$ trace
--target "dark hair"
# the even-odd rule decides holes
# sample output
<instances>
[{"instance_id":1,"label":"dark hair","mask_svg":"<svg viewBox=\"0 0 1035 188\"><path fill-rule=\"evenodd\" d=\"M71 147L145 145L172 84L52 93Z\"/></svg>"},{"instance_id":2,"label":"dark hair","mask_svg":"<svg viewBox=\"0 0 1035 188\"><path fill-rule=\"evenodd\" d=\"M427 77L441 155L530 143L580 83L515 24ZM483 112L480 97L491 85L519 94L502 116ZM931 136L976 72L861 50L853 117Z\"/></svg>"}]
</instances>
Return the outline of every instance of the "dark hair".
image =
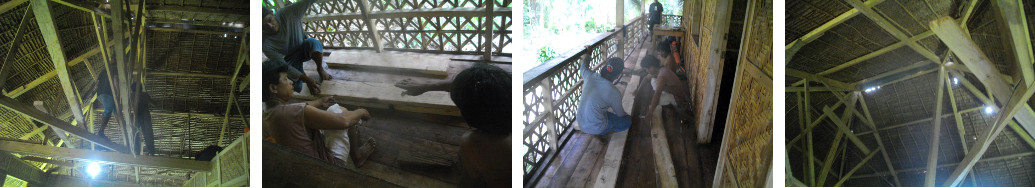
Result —
<instances>
[{"instance_id":1,"label":"dark hair","mask_svg":"<svg viewBox=\"0 0 1035 188\"><path fill-rule=\"evenodd\" d=\"M660 61L657 57L648 55L643 58L642 59L640 64L641 68L647 68L656 67L660 67Z\"/></svg>"},{"instance_id":2,"label":"dark hair","mask_svg":"<svg viewBox=\"0 0 1035 188\"><path fill-rule=\"evenodd\" d=\"M618 77L622 72L624 68L624 63L622 59L621 58L613 57L614 58L610 58L604 63L606 63L603 68L599 71L601 76L606 79L610 81L612 81Z\"/></svg>"},{"instance_id":3,"label":"dark hair","mask_svg":"<svg viewBox=\"0 0 1035 188\"><path fill-rule=\"evenodd\" d=\"M273 13L272 9L271 9L267 7L263 7L262 9L262 13L261 17L265 17L266 15L273 14Z\"/></svg>"},{"instance_id":4,"label":"dark hair","mask_svg":"<svg viewBox=\"0 0 1035 188\"><path fill-rule=\"evenodd\" d=\"M460 110L462 116L469 126L473 127L480 131L495 135L511 135L511 95L511 75L502 69L497 67L481 63L477 63L472 67L464 70L457 75L453 80L450 95L452 100Z\"/></svg>"},{"instance_id":5,"label":"dark hair","mask_svg":"<svg viewBox=\"0 0 1035 188\"><path fill-rule=\"evenodd\" d=\"M262 77L262 84L260 88L262 91L262 101L265 102L276 97L269 89L269 85L277 85L280 81L280 77L281 73L285 73L289 71L288 66L277 66L268 69L268 70L263 70ZM268 67L263 67L265 69Z\"/></svg>"},{"instance_id":6,"label":"dark hair","mask_svg":"<svg viewBox=\"0 0 1035 188\"><path fill-rule=\"evenodd\" d=\"M655 48L656 52L662 52L659 55L666 57L670 56L672 53L672 51L670 45L672 44L673 40L669 39L667 39L657 44Z\"/></svg>"}]
</instances>

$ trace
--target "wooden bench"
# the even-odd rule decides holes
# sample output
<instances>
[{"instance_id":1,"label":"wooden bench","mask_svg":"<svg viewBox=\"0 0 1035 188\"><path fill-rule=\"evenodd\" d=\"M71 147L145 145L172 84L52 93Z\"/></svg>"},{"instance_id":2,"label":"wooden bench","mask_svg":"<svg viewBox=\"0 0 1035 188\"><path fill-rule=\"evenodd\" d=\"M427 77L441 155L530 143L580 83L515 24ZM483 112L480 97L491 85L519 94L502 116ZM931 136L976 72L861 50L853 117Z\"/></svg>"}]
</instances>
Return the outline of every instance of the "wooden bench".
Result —
<instances>
[{"instance_id":1,"label":"wooden bench","mask_svg":"<svg viewBox=\"0 0 1035 188\"><path fill-rule=\"evenodd\" d=\"M340 50L336 50L327 57L324 60L329 67L340 68L350 68L367 69L385 71L390 71L394 73L412 73L426 75L430 75L442 78L446 77L450 62L452 61L449 56L424 55L413 53L399 53L389 52L377 53L370 51Z\"/></svg>"},{"instance_id":2,"label":"wooden bench","mask_svg":"<svg viewBox=\"0 0 1035 188\"><path fill-rule=\"evenodd\" d=\"M379 108L421 113L445 115L460 116L459 110L452 101L448 92L438 91L427 92L421 95L416 96L402 95L404 90L389 83L359 82L352 81L330 80L322 83L320 87L322 95L333 96L338 103L346 104L370 108ZM310 95L307 91L303 91L297 98L306 99L315 99L315 97Z\"/></svg>"}]
</instances>

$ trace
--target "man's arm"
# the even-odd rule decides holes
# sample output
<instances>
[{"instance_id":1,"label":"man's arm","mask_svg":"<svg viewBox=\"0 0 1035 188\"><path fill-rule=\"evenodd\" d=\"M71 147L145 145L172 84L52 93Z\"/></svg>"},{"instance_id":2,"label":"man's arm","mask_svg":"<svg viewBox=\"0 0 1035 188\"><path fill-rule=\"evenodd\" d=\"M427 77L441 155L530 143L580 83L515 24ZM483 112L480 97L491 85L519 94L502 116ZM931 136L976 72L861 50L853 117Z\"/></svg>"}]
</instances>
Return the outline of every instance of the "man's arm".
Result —
<instances>
[{"instance_id":1,"label":"man's arm","mask_svg":"<svg viewBox=\"0 0 1035 188\"><path fill-rule=\"evenodd\" d=\"M366 120L370 119L370 113L363 109L352 111L345 111L341 114L334 113L319 109L315 107L307 105L304 109L304 123L306 127L324 130L338 130L345 129L357 124L361 120Z\"/></svg>"},{"instance_id":2,"label":"man's arm","mask_svg":"<svg viewBox=\"0 0 1035 188\"><path fill-rule=\"evenodd\" d=\"M305 13L317 0L301 0L297 2L280 9L278 14L285 18L295 18L300 19Z\"/></svg>"},{"instance_id":3,"label":"man's arm","mask_svg":"<svg viewBox=\"0 0 1035 188\"><path fill-rule=\"evenodd\" d=\"M627 112L624 111L624 107L622 105L622 94L615 87L611 87L609 93L608 102L610 107L614 113L620 117L628 116Z\"/></svg>"},{"instance_id":4,"label":"man's arm","mask_svg":"<svg viewBox=\"0 0 1035 188\"><path fill-rule=\"evenodd\" d=\"M654 90L650 104L647 113L644 115L647 117L653 117L653 112L656 107L659 103L660 97L663 91L663 88L667 83L666 79L662 79L659 75L657 79L657 86Z\"/></svg>"}]
</instances>

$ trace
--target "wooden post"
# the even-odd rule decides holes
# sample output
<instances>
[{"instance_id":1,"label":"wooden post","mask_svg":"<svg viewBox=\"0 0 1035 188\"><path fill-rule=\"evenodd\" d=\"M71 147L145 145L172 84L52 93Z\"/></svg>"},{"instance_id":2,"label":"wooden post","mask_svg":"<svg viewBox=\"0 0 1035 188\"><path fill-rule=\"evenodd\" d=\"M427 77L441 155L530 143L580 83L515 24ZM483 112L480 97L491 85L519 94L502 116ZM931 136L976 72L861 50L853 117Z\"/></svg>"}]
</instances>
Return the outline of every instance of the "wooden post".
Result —
<instances>
[{"instance_id":1,"label":"wooden post","mask_svg":"<svg viewBox=\"0 0 1035 188\"><path fill-rule=\"evenodd\" d=\"M1000 16L1005 30L1008 30L1007 44L1012 44L1013 48L1013 53L1017 61L1024 85L1031 85L1035 79L1035 74L1032 65L1033 60L1032 49L1032 45L1029 36L1028 25L1025 16L1025 12L1022 6L1023 3L1018 0L998 0L994 2L999 10Z\"/></svg>"},{"instance_id":2,"label":"wooden post","mask_svg":"<svg viewBox=\"0 0 1035 188\"><path fill-rule=\"evenodd\" d=\"M494 22L494 12L495 0L487 0L484 1L486 9L484 26L483 29L485 29L483 49L484 54L483 58L486 62L490 62L491 60L493 46L492 40L493 36Z\"/></svg>"},{"instance_id":3,"label":"wooden post","mask_svg":"<svg viewBox=\"0 0 1035 188\"><path fill-rule=\"evenodd\" d=\"M925 176L924 186L928 186L929 187L934 186L937 172L938 151L941 126L941 121L942 119L941 114L943 103L943 98L945 87L944 83L945 77L945 67L940 65L939 72L939 76L937 82L938 88L936 100L936 105L933 122L932 135L930 142L930 147L927 159L927 172Z\"/></svg>"},{"instance_id":4,"label":"wooden post","mask_svg":"<svg viewBox=\"0 0 1035 188\"><path fill-rule=\"evenodd\" d=\"M550 78L541 80L541 87L543 87L543 94L540 96L543 97L543 102L542 104L544 108L543 115L546 116L544 120L544 125L547 129L547 143L549 147L559 151L562 148L557 148L558 144L557 130L556 130L555 126L557 122L556 117L554 113L553 85ZM574 123L571 125L575 125Z\"/></svg>"},{"instance_id":5,"label":"wooden post","mask_svg":"<svg viewBox=\"0 0 1035 188\"><path fill-rule=\"evenodd\" d=\"M360 6L360 11L364 20L363 20L366 24L369 31L367 34L369 35L374 44L375 49L379 53L383 52L383 45L375 22L373 22L369 15L370 9L369 1L361 0L357 1L361 7Z\"/></svg>"},{"instance_id":6,"label":"wooden post","mask_svg":"<svg viewBox=\"0 0 1035 188\"><path fill-rule=\"evenodd\" d=\"M226 129L229 123L230 113L231 108L236 101L235 98L235 89L234 89L237 85L237 78L244 63L244 62L248 60L248 56L240 55L243 54L247 54L248 52L247 38L248 34L247 29L245 29L245 32L241 40L238 53L237 61L237 65L235 70L230 80L231 84L229 88L230 88L230 92L228 98L228 103L224 115L223 126L222 126L217 145L222 146L224 141L224 136L226 133Z\"/></svg>"},{"instance_id":7,"label":"wooden post","mask_svg":"<svg viewBox=\"0 0 1035 188\"><path fill-rule=\"evenodd\" d=\"M623 30L625 22L624 17L624 8L625 0L616 0L616 10L615 31L621 31L621 33L616 33L614 34L622 37L618 37L619 41L616 41L617 48L616 50L617 56L624 59L625 55L626 41L628 41L628 36L624 34L627 33Z\"/></svg>"}]
</instances>

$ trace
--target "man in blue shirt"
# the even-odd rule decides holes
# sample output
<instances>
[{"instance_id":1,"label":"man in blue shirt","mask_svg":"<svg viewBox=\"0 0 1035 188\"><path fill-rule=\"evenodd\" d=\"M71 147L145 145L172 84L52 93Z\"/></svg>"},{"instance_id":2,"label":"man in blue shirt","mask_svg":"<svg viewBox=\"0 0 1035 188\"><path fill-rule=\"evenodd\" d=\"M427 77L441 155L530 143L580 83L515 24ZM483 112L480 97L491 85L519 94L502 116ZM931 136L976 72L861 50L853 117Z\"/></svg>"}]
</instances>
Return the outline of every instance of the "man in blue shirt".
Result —
<instances>
[{"instance_id":1,"label":"man in blue shirt","mask_svg":"<svg viewBox=\"0 0 1035 188\"><path fill-rule=\"evenodd\" d=\"M579 100L576 118L582 132L595 135L605 135L612 131L625 131L631 126L631 118L624 110L622 106L622 94L612 83L623 72L624 66L622 59L618 58L611 58L606 61L604 66L598 73L591 70L588 63L589 61L588 55L584 55L580 68L580 73L583 77L582 94ZM607 112L610 108L612 112Z\"/></svg>"},{"instance_id":2,"label":"man in blue shirt","mask_svg":"<svg viewBox=\"0 0 1035 188\"><path fill-rule=\"evenodd\" d=\"M268 58L277 62L285 62L294 70L291 72L303 72L302 63L312 59L316 63L321 82L333 78L323 69L324 65L322 53L322 43L318 40L314 38L307 38L303 29L303 24L301 19L309 8L317 1L315 0L302 0L280 9L275 13L271 10L267 8L263 8L263 43L262 41L263 54ZM305 74L301 74L300 79L303 82L294 82L294 89L297 93L301 91L301 83L305 82L312 94L317 96L320 92L319 87L319 83Z\"/></svg>"}]
</instances>

